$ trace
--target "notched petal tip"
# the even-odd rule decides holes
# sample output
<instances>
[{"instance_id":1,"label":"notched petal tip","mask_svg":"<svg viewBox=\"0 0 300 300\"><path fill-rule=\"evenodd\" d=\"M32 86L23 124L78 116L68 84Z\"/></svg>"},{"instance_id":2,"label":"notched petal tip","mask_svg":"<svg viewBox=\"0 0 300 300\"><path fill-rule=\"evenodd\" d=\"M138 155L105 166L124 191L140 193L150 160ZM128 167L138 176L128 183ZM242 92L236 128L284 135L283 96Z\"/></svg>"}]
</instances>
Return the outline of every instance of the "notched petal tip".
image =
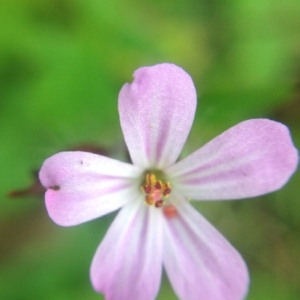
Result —
<instances>
[{"instance_id":1,"label":"notched petal tip","mask_svg":"<svg viewBox=\"0 0 300 300\"><path fill-rule=\"evenodd\" d=\"M51 219L56 223L62 226L73 226L96 218L111 212L136 199L137 195L135 183L134 179L140 171L134 166L105 157L99 155L83 152L61 152L47 159L44 163L40 171L40 179L43 186L47 188L45 195L45 202L48 213Z\"/></svg>"},{"instance_id":2,"label":"notched petal tip","mask_svg":"<svg viewBox=\"0 0 300 300\"><path fill-rule=\"evenodd\" d=\"M134 81L130 84L125 84L121 90L119 96L119 109L121 125L126 143L130 153L131 158L134 164L147 168L155 166L162 167L172 164L177 159L184 144L191 127L194 117L197 102L196 91L191 77L182 69L175 65L166 63L148 67L144 67L139 69L134 72Z\"/></svg>"},{"instance_id":3,"label":"notched petal tip","mask_svg":"<svg viewBox=\"0 0 300 300\"><path fill-rule=\"evenodd\" d=\"M52 185L54 186L50 186L50 190L51 189L55 191L56 191L60 190L60 186L56 185Z\"/></svg>"}]
</instances>

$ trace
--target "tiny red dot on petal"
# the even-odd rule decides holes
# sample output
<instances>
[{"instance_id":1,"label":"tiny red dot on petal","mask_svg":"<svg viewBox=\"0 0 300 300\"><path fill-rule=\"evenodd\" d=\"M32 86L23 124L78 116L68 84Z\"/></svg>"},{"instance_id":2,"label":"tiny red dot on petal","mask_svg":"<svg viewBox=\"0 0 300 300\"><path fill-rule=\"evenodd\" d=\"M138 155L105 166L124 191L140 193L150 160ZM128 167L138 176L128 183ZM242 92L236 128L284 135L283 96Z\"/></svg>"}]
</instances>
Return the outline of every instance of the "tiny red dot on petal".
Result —
<instances>
[{"instance_id":1,"label":"tiny red dot on petal","mask_svg":"<svg viewBox=\"0 0 300 300\"><path fill-rule=\"evenodd\" d=\"M173 205L168 205L166 206L165 206L163 211L165 216L165 217L170 218L172 218L178 215L178 213L176 207Z\"/></svg>"}]
</instances>

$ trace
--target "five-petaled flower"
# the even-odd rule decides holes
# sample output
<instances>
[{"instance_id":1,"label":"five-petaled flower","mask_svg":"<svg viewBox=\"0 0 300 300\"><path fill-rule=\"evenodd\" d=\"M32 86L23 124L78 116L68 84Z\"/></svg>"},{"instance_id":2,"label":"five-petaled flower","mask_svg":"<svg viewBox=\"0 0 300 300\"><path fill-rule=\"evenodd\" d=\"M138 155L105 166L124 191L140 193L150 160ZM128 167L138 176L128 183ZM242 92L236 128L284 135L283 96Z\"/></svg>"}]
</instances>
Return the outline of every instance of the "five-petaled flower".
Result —
<instances>
[{"instance_id":1,"label":"five-petaled flower","mask_svg":"<svg viewBox=\"0 0 300 300\"><path fill-rule=\"evenodd\" d=\"M96 218L121 208L94 256L90 272L92 284L96 291L104 293L107 300L154 300L159 290L163 266L178 298L189 300L242 300L247 294L249 279L245 262L233 246L186 200L217 200L238 199L258 196L281 188L288 180L297 167L298 153L294 147L287 127L277 122L266 119L253 119L242 122L226 131L181 161L176 162L192 125L197 101L194 85L189 75L179 67L171 64L161 64L151 67L140 68L134 74L134 83L124 85L119 94L119 110L121 126L130 155L132 164L122 162L99 155L82 152L61 152L47 159L40 170L40 180L47 189L45 197L48 214L58 224L64 226L76 225Z\"/></svg>"}]
</instances>

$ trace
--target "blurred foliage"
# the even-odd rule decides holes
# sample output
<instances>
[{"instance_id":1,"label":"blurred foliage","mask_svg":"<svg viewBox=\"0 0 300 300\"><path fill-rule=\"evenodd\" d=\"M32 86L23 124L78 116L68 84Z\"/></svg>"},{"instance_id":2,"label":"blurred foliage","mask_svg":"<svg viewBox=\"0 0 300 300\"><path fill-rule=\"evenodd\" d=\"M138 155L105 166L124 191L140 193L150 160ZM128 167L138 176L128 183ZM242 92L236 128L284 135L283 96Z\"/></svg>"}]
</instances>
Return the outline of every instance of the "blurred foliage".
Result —
<instances>
[{"instance_id":1,"label":"blurred foliage","mask_svg":"<svg viewBox=\"0 0 300 300\"><path fill-rule=\"evenodd\" d=\"M31 173L39 168L44 159L53 153L87 143L110 148L112 156L120 157L124 151L117 110L118 92L123 84L131 80L133 71L139 67L167 61L180 65L193 77L200 98L194 126L184 151L186 155L229 127L247 118L268 117L288 124L298 149L300 145L300 4L298 0L243 0L239 1L201 0L127 1L107 0L1 0L0 5L0 154L1 167L0 204L0 299L104 299L92 290L89 280L89 266L94 252L115 214L72 228L60 228L49 220L41 197L29 197L25 199L10 199L7 195L9 191L29 186L33 180ZM252 281L248 299L296 300L300 297L299 284L300 219L299 182L299 171L286 186L278 192L254 200L220 203L195 203L196 207L237 247L248 263ZM165 276L158 299L177 299Z\"/></svg>"}]
</instances>

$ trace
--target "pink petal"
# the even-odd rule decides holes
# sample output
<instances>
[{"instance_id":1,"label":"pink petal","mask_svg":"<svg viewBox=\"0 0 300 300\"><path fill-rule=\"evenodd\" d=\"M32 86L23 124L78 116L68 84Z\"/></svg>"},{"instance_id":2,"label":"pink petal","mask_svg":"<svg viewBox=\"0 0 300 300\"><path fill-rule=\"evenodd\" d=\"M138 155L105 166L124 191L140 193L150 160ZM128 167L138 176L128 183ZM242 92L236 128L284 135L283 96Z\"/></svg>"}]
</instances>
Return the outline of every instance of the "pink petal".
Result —
<instances>
[{"instance_id":1,"label":"pink petal","mask_svg":"<svg viewBox=\"0 0 300 300\"><path fill-rule=\"evenodd\" d=\"M277 122L265 119L254 119L240 123L226 131L198 150L183 160L169 168L167 171L173 177L177 187L183 195L190 199L199 200L237 199L257 196L274 191L282 187L296 170L298 162L298 154L292 142L288 128L282 124Z\"/></svg>"},{"instance_id":2,"label":"pink petal","mask_svg":"<svg viewBox=\"0 0 300 300\"><path fill-rule=\"evenodd\" d=\"M133 179L140 173L137 168L131 165L127 164L95 154L83 152L61 152L47 159L44 163L40 171L40 181L47 190L45 196L47 210L51 218L58 224L64 226L76 225L89 220L96 218L119 208L129 202L135 200L138 196L138 181Z\"/></svg>"},{"instance_id":3,"label":"pink petal","mask_svg":"<svg viewBox=\"0 0 300 300\"><path fill-rule=\"evenodd\" d=\"M159 168L170 165L176 161L185 142L193 121L196 105L196 93L194 85L189 75L183 69L171 64L161 64L150 67L139 68L134 74L134 79L133 83L124 85L119 94L119 107L120 119L123 132L133 163L144 168L154 167Z\"/></svg>"},{"instance_id":4,"label":"pink petal","mask_svg":"<svg viewBox=\"0 0 300 300\"><path fill-rule=\"evenodd\" d=\"M161 278L162 264L162 246L161 215L156 208L144 205L141 199L141 202L137 201L126 206L122 209L114 221L96 252L91 267L91 281L96 291L104 293L107 300L148 300L155 299L158 292Z\"/></svg>"},{"instance_id":5,"label":"pink petal","mask_svg":"<svg viewBox=\"0 0 300 300\"><path fill-rule=\"evenodd\" d=\"M245 263L240 255L219 232L188 203L182 200L175 205L177 210L177 216L170 218L165 218L164 235L163 262L170 281L178 297L183 300L239 300L244 299L248 289L249 279L247 268Z\"/></svg>"}]
</instances>

